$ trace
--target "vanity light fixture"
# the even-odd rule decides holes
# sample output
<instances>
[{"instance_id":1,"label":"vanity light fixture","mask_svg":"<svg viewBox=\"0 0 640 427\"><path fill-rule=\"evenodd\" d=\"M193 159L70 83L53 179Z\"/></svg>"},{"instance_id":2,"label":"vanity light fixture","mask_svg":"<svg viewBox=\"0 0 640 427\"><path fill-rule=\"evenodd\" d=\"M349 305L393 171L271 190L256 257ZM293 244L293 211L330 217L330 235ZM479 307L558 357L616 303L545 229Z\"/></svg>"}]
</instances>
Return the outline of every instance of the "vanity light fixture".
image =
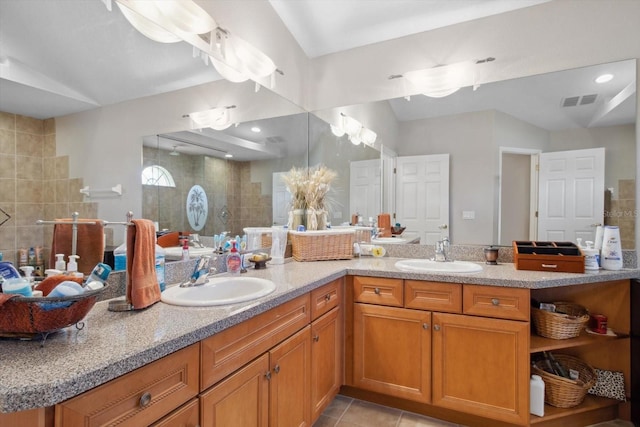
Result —
<instances>
[{"instance_id":1,"label":"vanity light fixture","mask_svg":"<svg viewBox=\"0 0 640 427\"><path fill-rule=\"evenodd\" d=\"M232 125L229 110L235 108L236 108L235 104L230 106L219 107L203 111L191 113L187 115L183 115L183 118L189 117L195 125L195 127L202 128L211 128L215 130L222 130L226 129Z\"/></svg>"},{"instance_id":2,"label":"vanity light fixture","mask_svg":"<svg viewBox=\"0 0 640 427\"><path fill-rule=\"evenodd\" d=\"M177 146L176 147L174 144L173 149L169 154L169 155L174 156L180 156L180 153L176 150Z\"/></svg>"},{"instance_id":3,"label":"vanity light fixture","mask_svg":"<svg viewBox=\"0 0 640 427\"><path fill-rule=\"evenodd\" d=\"M340 121L339 126L331 125L331 131L335 136L340 137L346 134L348 138L354 145L359 145L361 142L372 147L377 137L376 133L370 129L364 127L360 122L353 118L342 113L340 113Z\"/></svg>"},{"instance_id":4,"label":"vanity light fixture","mask_svg":"<svg viewBox=\"0 0 640 427\"><path fill-rule=\"evenodd\" d=\"M388 79L404 78L408 81L423 94L429 97L438 98L445 97L454 93L463 87L472 86L476 89L476 65L494 61L496 58L490 57L485 59L474 61L464 61L446 65L441 65L427 69L408 71L401 75L392 75Z\"/></svg>"},{"instance_id":5,"label":"vanity light fixture","mask_svg":"<svg viewBox=\"0 0 640 427\"><path fill-rule=\"evenodd\" d=\"M249 79L257 81L271 76L270 87L275 85L275 73L283 74L268 56L251 44L227 30L220 27L209 14L192 0L114 0L122 13L135 29L152 40L163 43L173 43L183 41L193 46L195 56L199 56L208 64L209 60L223 78L233 82L243 82ZM112 0L103 0L108 10L112 11Z\"/></svg>"},{"instance_id":6,"label":"vanity light fixture","mask_svg":"<svg viewBox=\"0 0 640 427\"><path fill-rule=\"evenodd\" d=\"M599 84L607 83L613 79L613 74L606 73L599 76L595 79L595 82Z\"/></svg>"}]
</instances>

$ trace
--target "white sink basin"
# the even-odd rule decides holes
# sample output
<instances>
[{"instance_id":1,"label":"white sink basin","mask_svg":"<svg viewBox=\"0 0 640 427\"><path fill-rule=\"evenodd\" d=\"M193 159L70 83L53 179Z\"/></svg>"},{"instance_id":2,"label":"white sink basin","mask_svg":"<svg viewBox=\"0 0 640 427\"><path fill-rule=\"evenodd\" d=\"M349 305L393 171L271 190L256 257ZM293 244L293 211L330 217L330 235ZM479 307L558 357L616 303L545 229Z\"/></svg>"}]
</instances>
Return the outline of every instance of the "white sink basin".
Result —
<instances>
[{"instance_id":1,"label":"white sink basin","mask_svg":"<svg viewBox=\"0 0 640 427\"><path fill-rule=\"evenodd\" d=\"M209 279L205 284L200 286L186 287L175 286L166 289L161 295L161 301L168 304L184 306L208 306L223 305L244 302L259 298L269 294L275 290L276 286L272 281L264 279L249 277L219 277Z\"/></svg>"},{"instance_id":2,"label":"white sink basin","mask_svg":"<svg viewBox=\"0 0 640 427\"><path fill-rule=\"evenodd\" d=\"M383 244L387 244L392 243L390 244L396 243L394 244L406 243L407 241L406 239L398 237L399 238L393 237L377 237L379 238L374 238L370 241L373 243Z\"/></svg>"},{"instance_id":3,"label":"white sink basin","mask_svg":"<svg viewBox=\"0 0 640 427\"><path fill-rule=\"evenodd\" d=\"M482 266L472 262L461 261L441 262L425 259L410 259L396 262L395 267L403 271L420 272L432 272L455 273L474 273L482 271Z\"/></svg>"}]
</instances>

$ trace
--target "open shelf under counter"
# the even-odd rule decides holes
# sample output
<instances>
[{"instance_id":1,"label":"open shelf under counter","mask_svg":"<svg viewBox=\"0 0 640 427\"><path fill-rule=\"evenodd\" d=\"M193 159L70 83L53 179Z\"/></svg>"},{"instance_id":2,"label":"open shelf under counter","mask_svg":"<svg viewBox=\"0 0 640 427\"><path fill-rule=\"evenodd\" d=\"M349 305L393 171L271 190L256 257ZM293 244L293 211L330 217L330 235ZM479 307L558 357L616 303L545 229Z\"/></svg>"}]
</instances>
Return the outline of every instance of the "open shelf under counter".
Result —
<instances>
[{"instance_id":1,"label":"open shelf under counter","mask_svg":"<svg viewBox=\"0 0 640 427\"><path fill-rule=\"evenodd\" d=\"M546 404L544 407L544 416L540 417L533 415L530 416L530 425L541 425L539 426L552 425L570 425L567 417L575 415L584 414L585 419L594 419L594 423L596 422L594 413L613 413L617 414L619 401L612 399L599 397L591 395L586 395L584 401L579 405L572 408L559 408ZM605 414L603 420L607 418ZM614 415L614 419L618 415Z\"/></svg>"},{"instance_id":2,"label":"open shelf under counter","mask_svg":"<svg viewBox=\"0 0 640 427\"><path fill-rule=\"evenodd\" d=\"M566 339L556 339L546 338L532 333L530 337L530 352L531 354L544 351L550 351L583 346L606 342L607 341L616 340L629 337L629 334L615 331L616 336L610 336L590 334L583 330L578 337Z\"/></svg>"}]
</instances>

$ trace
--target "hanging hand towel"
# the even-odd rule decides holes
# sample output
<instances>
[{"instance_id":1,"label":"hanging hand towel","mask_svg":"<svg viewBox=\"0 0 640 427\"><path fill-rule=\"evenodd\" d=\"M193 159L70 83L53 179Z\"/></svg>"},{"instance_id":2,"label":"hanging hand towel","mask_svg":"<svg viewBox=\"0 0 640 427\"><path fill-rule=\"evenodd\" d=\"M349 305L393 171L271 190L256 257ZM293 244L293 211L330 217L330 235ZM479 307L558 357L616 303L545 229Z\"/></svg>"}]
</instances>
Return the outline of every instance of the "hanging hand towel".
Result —
<instances>
[{"instance_id":1,"label":"hanging hand towel","mask_svg":"<svg viewBox=\"0 0 640 427\"><path fill-rule=\"evenodd\" d=\"M144 219L132 220L133 225L129 226L127 234L127 301L136 309L142 309L154 304L160 300L161 295L155 269L155 227L152 221Z\"/></svg>"},{"instance_id":2,"label":"hanging hand towel","mask_svg":"<svg viewBox=\"0 0 640 427\"><path fill-rule=\"evenodd\" d=\"M78 271L86 275L90 274L95 265L103 261L105 244L104 237L104 229L102 221L97 219L80 219L78 224L77 234L76 253L79 257L78 262ZM72 224L55 224L53 234L52 245L49 263L51 269L55 264L55 254L64 254L66 261L72 250ZM55 221L67 221L71 223L72 219L58 219ZM82 224L87 222L92 222L96 224Z\"/></svg>"}]
</instances>

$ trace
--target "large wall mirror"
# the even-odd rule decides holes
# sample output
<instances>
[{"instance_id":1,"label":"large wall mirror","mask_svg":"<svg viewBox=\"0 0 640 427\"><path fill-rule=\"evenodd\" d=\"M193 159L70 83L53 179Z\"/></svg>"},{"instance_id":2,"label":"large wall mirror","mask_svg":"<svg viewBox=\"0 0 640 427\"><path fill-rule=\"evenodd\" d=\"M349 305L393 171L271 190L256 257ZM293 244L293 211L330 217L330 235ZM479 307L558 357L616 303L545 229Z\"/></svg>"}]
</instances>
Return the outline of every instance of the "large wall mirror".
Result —
<instances>
[{"instance_id":1,"label":"large wall mirror","mask_svg":"<svg viewBox=\"0 0 640 427\"><path fill-rule=\"evenodd\" d=\"M539 237L531 227L536 220L538 193L536 187L537 178L532 173L531 159L544 153L559 152L604 148L604 169L602 187L594 197L603 201L603 207L592 212L599 220L588 222L582 235L560 228L546 236L563 236L554 240L574 240L576 235L587 238L595 233L595 224L601 222L621 226L623 248L635 249L633 210L635 205L636 151L635 133L636 77L635 60L629 60L487 84L475 89L469 87L443 98L430 98L420 94L358 106L360 110L388 111L387 117L378 119L393 131L378 142L394 147L399 157L449 154L449 211L448 234L454 244L510 245L512 240L526 240ZM605 83L596 83L595 78L604 74L613 74L613 79ZM588 204L577 216L596 205Z\"/></svg>"}]
</instances>

